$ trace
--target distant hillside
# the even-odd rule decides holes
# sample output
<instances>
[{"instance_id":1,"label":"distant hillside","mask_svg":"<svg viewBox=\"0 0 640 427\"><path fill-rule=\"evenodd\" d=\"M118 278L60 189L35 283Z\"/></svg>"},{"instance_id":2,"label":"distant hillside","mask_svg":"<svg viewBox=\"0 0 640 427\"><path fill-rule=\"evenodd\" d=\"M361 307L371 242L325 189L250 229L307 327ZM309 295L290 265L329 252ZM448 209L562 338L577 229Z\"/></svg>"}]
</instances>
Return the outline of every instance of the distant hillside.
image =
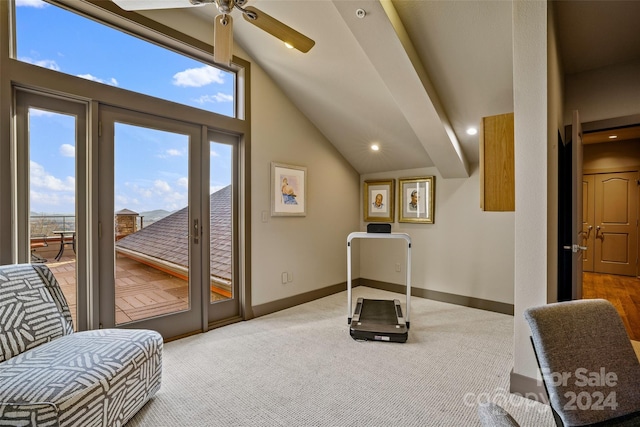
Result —
<instances>
[{"instance_id":1,"label":"distant hillside","mask_svg":"<svg viewBox=\"0 0 640 427\"><path fill-rule=\"evenodd\" d=\"M172 212L166 210L160 209L150 211L142 212L139 214L144 217L143 221L144 221L145 226L157 221L171 214Z\"/></svg>"}]
</instances>

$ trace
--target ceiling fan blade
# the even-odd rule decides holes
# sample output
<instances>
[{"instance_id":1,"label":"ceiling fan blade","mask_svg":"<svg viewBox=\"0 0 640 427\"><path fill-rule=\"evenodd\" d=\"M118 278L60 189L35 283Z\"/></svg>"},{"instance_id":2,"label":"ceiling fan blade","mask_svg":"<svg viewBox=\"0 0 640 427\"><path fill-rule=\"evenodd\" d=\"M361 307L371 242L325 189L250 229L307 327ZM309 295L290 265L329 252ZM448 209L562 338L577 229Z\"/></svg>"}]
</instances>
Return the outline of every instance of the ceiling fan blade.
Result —
<instances>
[{"instance_id":1,"label":"ceiling fan blade","mask_svg":"<svg viewBox=\"0 0 640 427\"><path fill-rule=\"evenodd\" d=\"M233 47L233 33L232 35L233 20L231 16L227 14L220 14L215 17L214 24L214 62L223 65L230 66L232 57Z\"/></svg>"},{"instance_id":2,"label":"ceiling fan blade","mask_svg":"<svg viewBox=\"0 0 640 427\"><path fill-rule=\"evenodd\" d=\"M245 8L243 15L244 19L272 35L302 52L307 53L315 44L316 42L260 10L250 6Z\"/></svg>"},{"instance_id":3,"label":"ceiling fan blade","mask_svg":"<svg viewBox=\"0 0 640 427\"><path fill-rule=\"evenodd\" d=\"M212 2L204 2L200 4L193 4L188 0L111 0L117 5L124 10L129 11L141 10L162 9L181 8L203 6L206 4Z\"/></svg>"}]
</instances>

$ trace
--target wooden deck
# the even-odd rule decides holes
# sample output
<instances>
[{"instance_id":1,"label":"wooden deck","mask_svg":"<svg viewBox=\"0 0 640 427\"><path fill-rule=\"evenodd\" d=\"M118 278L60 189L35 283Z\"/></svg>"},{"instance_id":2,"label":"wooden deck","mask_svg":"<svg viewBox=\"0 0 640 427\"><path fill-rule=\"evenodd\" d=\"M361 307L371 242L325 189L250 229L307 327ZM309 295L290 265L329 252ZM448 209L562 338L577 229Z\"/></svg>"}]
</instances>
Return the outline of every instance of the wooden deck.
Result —
<instances>
[{"instance_id":1,"label":"wooden deck","mask_svg":"<svg viewBox=\"0 0 640 427\"><path fill-rule=\"evenodd\" d=\"M118 256L116 264L115 299L116 309L116 325L181 311L188 309L188 299L189 291L187 281L181 279L159 270L126 257ZM70 248L65 251L63 257L58 261L54 260L58 249L54 243L53 247L38 249L38 254L47 260L46 264L51 270L58 281L69 306L75 326L77 317L76 271L76 262L75 255ZM211 302L228 298L211 291Z\"/></svg>"}]
</instances>

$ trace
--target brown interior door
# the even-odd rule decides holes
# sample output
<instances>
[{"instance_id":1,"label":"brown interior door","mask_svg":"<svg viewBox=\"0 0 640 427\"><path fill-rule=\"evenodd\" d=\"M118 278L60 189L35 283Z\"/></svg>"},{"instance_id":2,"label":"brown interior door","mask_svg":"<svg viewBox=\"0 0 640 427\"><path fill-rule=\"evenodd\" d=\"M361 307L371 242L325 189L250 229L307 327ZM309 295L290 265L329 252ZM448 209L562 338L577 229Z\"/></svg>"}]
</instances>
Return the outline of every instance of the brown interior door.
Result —
<instances>
[{"instance_id":1,"label":"brown interior door","mask_svg":"<svg viewBox=\"0 0 640 427\"><path fill-rule=\"evenodd\" d=\"M571 299L582 299L583 256L587 248L582 245L583 215L583 159L582 130L578 111L574 109L572 124L572 234L572 245L564 248L572 251L572 292Z\"/></svg>"},{"instance_id":2,"label":"brown interior door","mask_svg":"<svg viewBox=\"0 0 640 427\"><path fill-rule=\"evenodd\" d=\"M583 271L592 272L594 271L594 251L595 229L594 223L595 205L594 175L583 175L583 217L582 240L582 246L587 247L587 251L583 251Z\"/></svg>"},{"instance_id":3,"label":"brown interior door","mask_svg":"<svg viewBox=\"0 0 640 427\"><path fill-rule=\"evenodd\" d=\"M637 172L616 172L618 173L599 174L595 175L595 237L594 272L632 276L637 275Z\"/></svg>"}]
</instances>

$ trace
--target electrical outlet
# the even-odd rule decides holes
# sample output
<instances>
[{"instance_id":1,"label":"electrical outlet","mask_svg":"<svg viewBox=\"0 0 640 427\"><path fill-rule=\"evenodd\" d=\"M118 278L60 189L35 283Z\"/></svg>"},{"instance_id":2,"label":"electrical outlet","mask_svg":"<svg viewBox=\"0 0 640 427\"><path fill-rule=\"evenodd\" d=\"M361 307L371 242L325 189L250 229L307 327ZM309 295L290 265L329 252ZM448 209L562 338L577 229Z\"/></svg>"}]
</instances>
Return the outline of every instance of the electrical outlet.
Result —
<instances>
[{"instance_id":1,"label":"electrical outlet","mask_svg":"<svg viewBox=\"0 0 640 427\"><path fill-rule=\"evenodd\" d=\"M401 267L400 263L396 263L395 266L395 271L397 272L401 272Z\"/></svg>"}]
</instances>

